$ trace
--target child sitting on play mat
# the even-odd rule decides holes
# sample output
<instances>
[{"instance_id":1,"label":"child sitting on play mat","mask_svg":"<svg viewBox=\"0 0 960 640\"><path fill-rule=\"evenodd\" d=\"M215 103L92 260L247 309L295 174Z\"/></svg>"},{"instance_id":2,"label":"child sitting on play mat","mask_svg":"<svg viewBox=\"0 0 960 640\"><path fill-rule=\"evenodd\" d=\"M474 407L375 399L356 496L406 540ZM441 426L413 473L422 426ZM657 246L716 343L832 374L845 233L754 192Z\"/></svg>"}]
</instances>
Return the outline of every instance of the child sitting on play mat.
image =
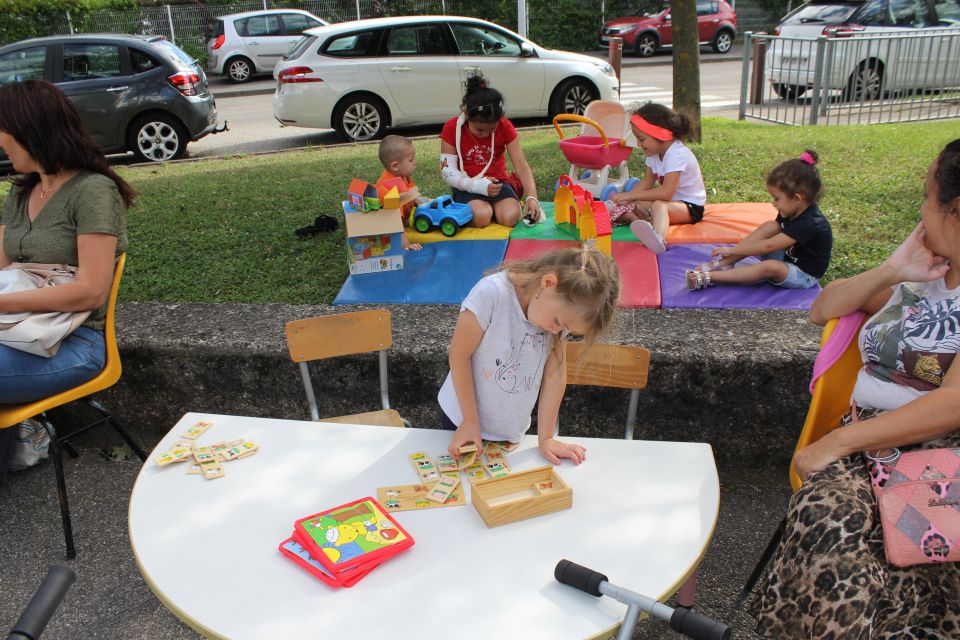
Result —
<instances>
[{"instance_id":1,"label":"child sitting on play mat","mask_svg":"<svg viewBox=\"0 0 960 640\"><path fill-rule=\"evenodd\" d=\"M529 222L538 222L543 218L532 171L524 156L515 127L504 115L502 93L489 86L485 78L478 73L467 78L459 116L446 121L441 133L440 167L443 180L451 186L454 202L469 204L473 214L472 227L483 228L494 222L514 228L522 218ZM505 156L508 156L516 172L508 175Z\"/></svg>"},{"instance_id":2,"label":"child sitting on play mat","mask_svg":"<svg viewBox=\"0 0 960 640\"><path fill-rule=\"evenodd\" d=\"M631 232L652 251L659 254L666 249L666 235L670 224L695 223L703 219L706 194L699 164L693 152L681 142L690 137L691 123L687 117L659 104L647 103L635 111L630 120L638 145L646 155L644 176L636 186L628 192L614 194L611 199L615 204L610 213L613 224L630 224Z\"/></svg>"},{"instance_id":3,"label":"child sitting on play mat","mask_svg":"<svg viewBox=\"0 0 960 640\"><path fill-rule=\"evenodd\" d=\"M412 141L404 137L396 135L389 135L384 137L379 146L379 158L385 169L375 184L378 195L382 199L388 190L384 183L389 180L401 178L408 190L416 186L412 177L416 169L415 147ZM401 216L405 226L408 226L411 211L419 204L425 201L422 197L408 203L401 208ZM402 240L403 249L416 250L422 249L422 245L410 242L405 231Z\"/></svg>"},{"instance_id":4,"label":"child sitting on play mat","mask_svg":"<svg viewBox=\"0 0 960 640\"><path fill-rule=\"evenodd\" d=\"M459 447L470 442L482 448L482 439L518 442L530 427L532 408L538 406L539 453L553 465L566 458L579 465L586 457L583 446L561 442L553 437L566 382L565 340L569 334L582 336L590 343L613 324L620 293L620 275L614 262L593 247L557 249L527 260L510 261L477 283L463 302L449 350L450 371L438 395L443 429L455 430L448 449L452 456L460 458Z\"/></svg>"},{"instance_id":5,"label":"child sitting on play mat","mask_svg":"<svg viewBox=\"0 0 960 640\"><path fill-rule=\"evenodd\" d=\"M768 173L766 185L778 214L776 220L763 223L734 247L717 247L711 253L718 259L713 263L704 263L685 273L688 289L698 290L720 283L748 284L765 281L784 288L806 289L814 286L827 270L832 250L832 233L830 225L817 206L823 190L820 176L816 166L818 155L813 150L807 150L798 157L782 163ZM756 264L732 268L739 260L752 255L761 255L767 258Z\"/></svg>"}]
</instances>

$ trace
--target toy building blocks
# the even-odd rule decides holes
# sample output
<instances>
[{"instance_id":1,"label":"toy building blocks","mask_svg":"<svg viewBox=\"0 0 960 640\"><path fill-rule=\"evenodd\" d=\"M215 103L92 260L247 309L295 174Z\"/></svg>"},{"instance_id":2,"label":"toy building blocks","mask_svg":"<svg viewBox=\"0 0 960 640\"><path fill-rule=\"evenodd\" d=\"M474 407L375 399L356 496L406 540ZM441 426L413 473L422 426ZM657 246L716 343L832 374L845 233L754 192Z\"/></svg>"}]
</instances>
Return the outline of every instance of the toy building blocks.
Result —
<instances>
[{"instance_id":1,"label":"toy building blocks","mask_svg":"<svg viewBox=\"0 0 960 640\"><path fill-rule=\"evenodd\" d=\"M376 191L371 185L359 180L353 180L348 191L348 199L342 202L345 220L348 261L351 275L381 272L403 268L403 256L402 235L404 231L400 210L402 206L419 196L419 191L415 188L399 194L395 203L399 206L380 209L380 201L377 199L377 210L359 209L354 206L358 194ZM358 183L370 188L359 192ZM365 195L362 199L363 205L367 199ZM394 203L392 196L390 202Z\"/></svg>"},{"instance_id":2,"label":"toy building blocks","mask_svg":"<svg viewBox=\"0 0 960 640\"><path fill-rule=\"evenodd\" d=\"M436 198L429 202L418 206L415 211L413 225L416 230L422 233L428 232L431 228L438 227L443 235L450 237L454 236L459 230L473 219L473 215L469 205L461 203L455 203L450 195L445 195Z\"/></svg>"},{"instance_id":3,"label":"toy building blocks","mask_svg":"<svg viewBox=\"0 0 960 640\"><path fill-rule=\"evenodd\" d=\"M353 179L348 187L347 200L354 211L365 212L381 209L381 203L376 188L363 180Z\"/></svg>"}]
</instances>

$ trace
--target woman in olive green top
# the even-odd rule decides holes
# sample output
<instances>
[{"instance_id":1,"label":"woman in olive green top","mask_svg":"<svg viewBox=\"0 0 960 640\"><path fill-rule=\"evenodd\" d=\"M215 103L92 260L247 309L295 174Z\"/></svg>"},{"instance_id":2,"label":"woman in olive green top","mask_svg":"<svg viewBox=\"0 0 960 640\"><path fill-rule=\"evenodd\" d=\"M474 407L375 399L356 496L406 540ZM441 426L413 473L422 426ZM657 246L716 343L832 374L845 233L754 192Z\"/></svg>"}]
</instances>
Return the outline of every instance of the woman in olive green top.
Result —
<instances>
[{"instance_id":1,"label":"woman in olive green top","mask_svg":"<svg viewBox=\"0 0 960 640\"><path fill-rule=\"evenodd\" d=\"M136 195L131 187L110 168L100 147L92 140L74 106L60 90L46 82L30 81L0 87L0 145L20 175L14 178L0 220L0 269L14 262L66 264L78 267L76 282L67 285L0 295L0 312L93 311L85 323L63 342L54 358L41 357L0 345L0 404L33 401L76 386L94 377L105 364L104 318L116 260L127 248L125 213Z\"/></svg>"}]
</instances>

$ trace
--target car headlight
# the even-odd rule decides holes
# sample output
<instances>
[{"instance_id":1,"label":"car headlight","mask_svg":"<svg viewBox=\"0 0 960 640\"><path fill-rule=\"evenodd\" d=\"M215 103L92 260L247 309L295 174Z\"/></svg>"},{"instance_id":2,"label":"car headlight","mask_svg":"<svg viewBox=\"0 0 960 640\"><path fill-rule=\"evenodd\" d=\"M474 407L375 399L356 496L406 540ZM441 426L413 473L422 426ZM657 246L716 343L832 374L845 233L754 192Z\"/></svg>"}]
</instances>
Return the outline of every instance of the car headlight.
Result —
<instances>
[{"instance_id":1,"label":"car headlight","mask_svg":"<svg viewBox=\"0 0 960 640\"><path fill-rule=\"evenodd\" d=\"M613 68L610 64L603 62L597 62L593 64L595 64L601 71L607 75L611 76L615 76Z\"/></svg>"}]
</instances>

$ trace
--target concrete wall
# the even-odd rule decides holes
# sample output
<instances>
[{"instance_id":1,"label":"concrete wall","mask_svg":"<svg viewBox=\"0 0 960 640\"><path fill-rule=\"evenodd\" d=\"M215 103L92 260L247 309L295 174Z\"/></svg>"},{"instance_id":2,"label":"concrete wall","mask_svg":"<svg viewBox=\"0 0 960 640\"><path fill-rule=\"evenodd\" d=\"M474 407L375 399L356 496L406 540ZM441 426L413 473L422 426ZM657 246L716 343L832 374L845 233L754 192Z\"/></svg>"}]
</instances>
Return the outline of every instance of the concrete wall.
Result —
<instances>
[{"instance_id":1,"label":"concrete wall","mask_svg":"<svg viewBox=\"0 0 960 640\"><path fill-rule=\"evenodd\" d=\"M649 388L642 390L636 438L710 442L720 458L736 458L742 462L773 458L788 461L807 407L809 374L819 343L819 328L812 326L804 313L779 311L690 310L626 310L611 341L645 346L652 352ZM288 358L283 328L288 320L353 310L347 307L275 305L159 304L129 303L118 306L118 328L124 372L120 382L102 396L107 405L148 444L153 445L185 411L193 411L304 419L309 415L297 368ZM393 306L394 343L389 356L391 403L417 427L439 425L435 396L447 372L446 351L458 310L451 306ZM337 359L319 364L313 371L320 384L320 415L336 415L378 409L376 357L371 355ZM622 438L628 391L588 387L570 387L561 411L562 434Z\"/></svg>"}]
</instances>

